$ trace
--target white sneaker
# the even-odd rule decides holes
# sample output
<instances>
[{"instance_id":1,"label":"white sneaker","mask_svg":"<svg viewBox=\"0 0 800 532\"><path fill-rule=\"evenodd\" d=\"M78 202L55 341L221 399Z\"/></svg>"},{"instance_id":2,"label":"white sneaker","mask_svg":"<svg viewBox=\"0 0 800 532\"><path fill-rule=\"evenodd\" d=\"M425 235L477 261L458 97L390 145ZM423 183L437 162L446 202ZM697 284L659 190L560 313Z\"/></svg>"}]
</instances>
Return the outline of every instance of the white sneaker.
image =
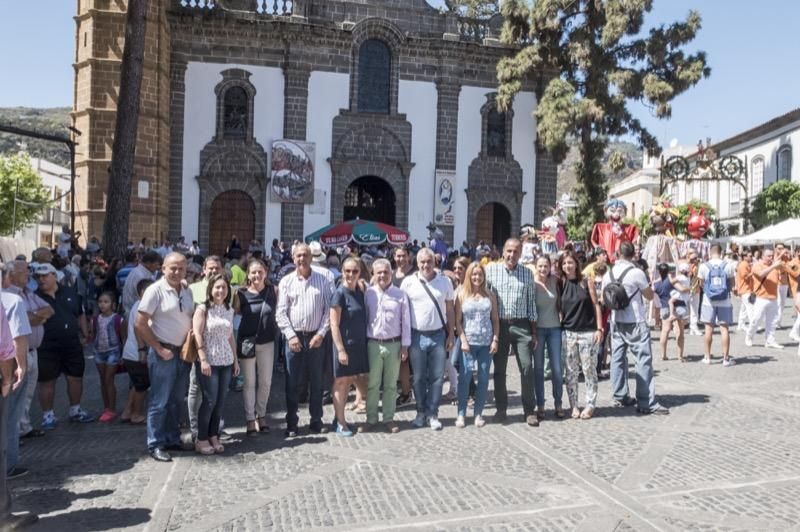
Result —
<instances>
[{"instance_id":1,"label":"white sneaker","mask_svg":"<svg viewBox=\"0 0 800 532\"><path fill-rule=\"evenodd\" d=\"M465 426L465 420L464 416L458 416L456 422L455 421L455 426L458 428L464 428Z\"/></svg>"},{"instance_id":2,"label":"white sneaker","mask_svg":"<svg viewBox=\"0 0 800 532\"><path fill-rule=\"evenodd\" d=\"M789 337L790 339L795 341L800 342L800 334L799 334L794 331L790 332Z\"/></svg>"},{"instance_id":3,"label":"white sneaker","mask_svg":"<svg viewBox=\"0 0 800 532\"><path fill-rule=\"evenodd\" d=\"M424 426L425 422L425 415L422 413L418 413L416 417L412 422L412 426L416 428L421 428Z\"/></svg>"},{"instance_id":4,"label":"white sneaker","mask_svg":"<svg viewBox=\"0 0 800 532\"><path fill-rule=\"evenodd\" d=\"M475 415L474 425L479 428L485 426L486 422L483 417L482 415L477 415L476 417Z\"/></svg>"},{"instance_id":5,"label":"white sneaker","mask_svg":"<svg viewBox=\"0 0 800 532\"><path fill-rule=\"evenodd\" d=\"M705 356L702 360L702 364L703 363L707 365L708 365L712 364L712 360L709 358L705 358Z\"/></svg>"},{"instance_id":6,"label":"white sneaker","mask_svg":"<svg viewBox=\"0 0 800 532\"><path fill-rule=\"evenodd\" d=\"M764 343L766 348L777 349L783 349L784 347L783 345L778 343L774 341Z\"/></svg>"},{"instance_id":7,"label":"white sneaker","mask_svg":"<svg viewBox=\"0 0 800 532\"><path fill-rule=\"evenodd\" d=\"M751 336L750 335L746 335L745 340L745 345L748 347L752 347L753 345L753 341Z\"/></svg>"},{"instance_id":8,"label":"white sneaker","mask_svg":"<svg viewBox=\"0 0 800 532\"><path fill-rule=\"evenodd\" d=\"M435 417L431 417L429 422L431 430L438 431L442 429L442 423Z\"/></svg>"},{"instance_id":9,"label":"white sneaker","mask_svg":"<svg viewBox=\"0 0 800 532\"><path fill-rule=\"evenodd\" d=\"M733 358L723 359L722 365L723 367L727 367L734 366L736 363L734 359Z\"/></svg>"}]
</instances>

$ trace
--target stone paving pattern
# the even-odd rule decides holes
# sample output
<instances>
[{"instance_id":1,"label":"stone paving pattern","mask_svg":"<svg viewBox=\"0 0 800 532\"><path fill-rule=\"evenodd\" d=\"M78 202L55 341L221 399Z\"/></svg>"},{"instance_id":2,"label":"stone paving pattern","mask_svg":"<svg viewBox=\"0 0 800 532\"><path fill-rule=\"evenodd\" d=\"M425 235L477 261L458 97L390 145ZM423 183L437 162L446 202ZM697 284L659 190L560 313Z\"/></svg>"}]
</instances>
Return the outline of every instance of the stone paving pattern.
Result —
<instances>
[{"instance_id":1,"label":"stone paving pattern","mask_svg":"<svg viewBox=\"0 0 800 532\"><path fill-rule=\"evenodd\" d=\"M44 438L25 442L20 463L32 471L12 484L16 510L37 512L42 519L34 530L215 530L222 531L331 529L364 530L607 530L800 530L800 514L796 509L800 494L800 360L796 343L788 341L788 328L777 334L788 346L781 351L763 349L761 337L753 348L745 348L741 332L732 337L736 367L722 368L719 356L711 367L700 363L701 338L687 336L688 363L655 360L657 392L672 414L662 417L637 415L634 409L611 408L608 380L600 383L598 415L591 421L555 420L548 388L548 418L536 429L522 423L518 375L509 375L511 395L510 423L503 425L488 423L483 429L454 427L455 406L445 405L441 412L445 430L411 429L414 407L400 409L401 433L367 433L345 440L332 434L282 438L282 375L277 373L271 401L272 434L246 439L240 394L231 393L226 411L227 430L234 435L223 456L202 457L193 453L173 453L173 463L155 463L146 453L144 428L115 424L72 425L67 423L63 384L59 384L59 427ZM93 364L88 363L85 405L98 413L101 403ZM127 376L118 376L119 391L127 387ZM325 421L332 421L332 407L326 406ZM352 420L363 421L365 417L348 414ZM487 415L495 413L490 398Z\"/></svg>"}]
</instances>

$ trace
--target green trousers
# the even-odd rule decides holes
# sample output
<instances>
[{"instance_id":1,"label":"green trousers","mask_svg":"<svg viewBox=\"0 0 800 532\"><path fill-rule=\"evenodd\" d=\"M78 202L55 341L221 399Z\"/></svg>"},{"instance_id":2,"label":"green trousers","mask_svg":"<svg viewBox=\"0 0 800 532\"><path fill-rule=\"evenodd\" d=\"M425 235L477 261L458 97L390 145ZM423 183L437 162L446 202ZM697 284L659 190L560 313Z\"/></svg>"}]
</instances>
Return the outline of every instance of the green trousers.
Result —
<instances>
[{"instance_id":1,"label":"green trousers","mask_svg":"<svg viewBox=\"0 0 800 532\"><path fill-rule=\"evenodd\" d=\"M381 385L383 385L383 422L389 422L393 420L396 408L397 384L400 366L400 352L401 346L400 342L385 343L373 340L368 340L369 373L367 399L367 424L374 424L378 422L378 409L381 392Z\"/></svg>"}]
</instances>

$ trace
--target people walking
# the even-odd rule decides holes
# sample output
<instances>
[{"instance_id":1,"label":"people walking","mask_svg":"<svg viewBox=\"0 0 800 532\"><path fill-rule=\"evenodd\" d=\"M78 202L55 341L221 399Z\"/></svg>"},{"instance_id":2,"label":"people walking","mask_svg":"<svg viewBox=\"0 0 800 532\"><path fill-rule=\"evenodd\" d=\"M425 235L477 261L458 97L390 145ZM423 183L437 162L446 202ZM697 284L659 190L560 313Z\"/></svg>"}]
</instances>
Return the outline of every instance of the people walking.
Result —
<instances>
[{"instance_id":1,"label":"people walking","mask_svg":"<svg viewBox=\"0 0 800 532\"><path fill-rule=\"evenodd\" d=\"M753 347L753 337L756 333L759 323L764 319L765 348L782 349L783 345L778 343L775 338L775 329L777 324L775 317L778 310L778 300L781 278L784 267L783 257L789 252L784 250L782 257L776 257L773 249L765 249L762 254L762 258L752 267L754 301L750 324L746 334L745 341L746 346Z\"/></svg>"},{"instance_id":2,"label":"people walking","mask_svg":"<svg viewBox=\"0 0 800 532\"><path fill-rule=\"evenodd\" d=\"M722 260L722 248L717 242L710 246L708 261L700 265L698 272L698 276L703 286L703 301L701 305L701 320L705 326L703 363L712 364L712 356L711 351L713 334L715 326L719 326L722 346L722 365L726 368L735 364L734 359L730 357L730 342L729 327L733 320L733 308L730 297L731 287L736 274L734 264Z\"/></svg>"},{"instance_id":3,"label":"people walking","mask_svg":"<svg viewBox=\"0 0 800 532\"><path fill-rule=\"evenodd\" d=\"M740 299L740 308L737 327L737 331L747 331L752 320L754 295L750 298L754 287L752 273L753 254L749 251L743 251L738 265L737 266L734 292Z\"/></svg>"},{"instance_id":4,"label":"people walking","mask_svg":"<svg viewBox=\"0 0 800 532\"><path fill-rule=\"evenodd\" d=\"M507 419L508 397L506 382L506 373L509 351L516 357L520 373L522 402L525 419L528 425L537 427L539 423L535 411L535 399L533 381L533 366L532 351L538 343L537 326L536 289L531 271L519 263L521 251L521 241L513 237L504 243L502 262L488 265L486 269L487 284L497 296L500 325L498 351L494 358L494 394L496 409L495 419L499 422L503 422Z\"/></svg>"}]
</instances>

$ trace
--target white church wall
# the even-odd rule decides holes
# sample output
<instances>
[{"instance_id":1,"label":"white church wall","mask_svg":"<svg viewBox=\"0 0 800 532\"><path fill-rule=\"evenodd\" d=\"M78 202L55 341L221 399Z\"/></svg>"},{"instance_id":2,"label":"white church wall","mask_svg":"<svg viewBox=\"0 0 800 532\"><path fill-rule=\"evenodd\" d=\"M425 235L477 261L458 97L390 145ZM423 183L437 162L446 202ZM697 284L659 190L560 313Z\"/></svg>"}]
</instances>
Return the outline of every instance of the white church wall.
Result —
<instances>
[{"instance_id":1,"label":"white church wall","mask_svg":"<svg viewBox=\"0 0 800 532\"><path fill-rule=\"evenodd\" d=\"M332 154L333 133L332 122L341 110L349 107L349 75L336 73L315 71L311 73L309 80L306 139L316 144L315 183L315 194L324 193L324 212L320 212L319 205L306 205L304 215L304 236L330 223L331 219L331 203L332 171L328 160Z\"/></svg>"},{"instance_id":2,"label":"white church wall","mask_svg":"<svg viewBox=\"0 0 800 532\"><path fill-rule=\"evenodd\" d=\"M536 154L535 150L536 130L536 122L532 114L535 110L537 105L535 94L531 92L521 92L515 97L513 109L514 113L512 129L512 153L515 159L520 165L522 169L522 189L524 193L520 221L521 225L534 222L535 210L551 207L546 205L535 205L535 168ZM512 227L512 234L516 233L518 228Z\"/></svg>"},{"instance_id":3,"label":"white church wall","mask_svg":"<svg viewBox=\"0 0 800 532\"><path fill-rule=\"evenodd\" d=\"M283 126L284 76L282 70L278 68L236 64L225 64L189 62L185 75L185 92L183 161L182 234L189 240L196 239L198 235L199 215L197 207L199 203L199 186L196 179L200 171L200 151L214 137L216 125L216 95L213 88L222 80L221 71L238 67L251 73L250 81L256 88L253 129L255 138L269 155L273 140L282 138ZM269 243L274 238L280 238L280 204L271 202L268 197L265 212L265 242Z\"/></svg>"},{"instance_id":4,"label":"white church wall","mask_svg":"<svg viewBox=\"0 0 800 532\"><path fill-rule=\"evenodd\" d=\"M408 229L412 239L427 240L428 234L426 227L433 219L434 194L436 165L437 91L435 83L402 80L399 83L398 112L405 114L412 125L412 147L411 160L415 165L411 171L409 183L408 205L397 205L396 209L408 209Z\"/></svg>"}]
</instances>

